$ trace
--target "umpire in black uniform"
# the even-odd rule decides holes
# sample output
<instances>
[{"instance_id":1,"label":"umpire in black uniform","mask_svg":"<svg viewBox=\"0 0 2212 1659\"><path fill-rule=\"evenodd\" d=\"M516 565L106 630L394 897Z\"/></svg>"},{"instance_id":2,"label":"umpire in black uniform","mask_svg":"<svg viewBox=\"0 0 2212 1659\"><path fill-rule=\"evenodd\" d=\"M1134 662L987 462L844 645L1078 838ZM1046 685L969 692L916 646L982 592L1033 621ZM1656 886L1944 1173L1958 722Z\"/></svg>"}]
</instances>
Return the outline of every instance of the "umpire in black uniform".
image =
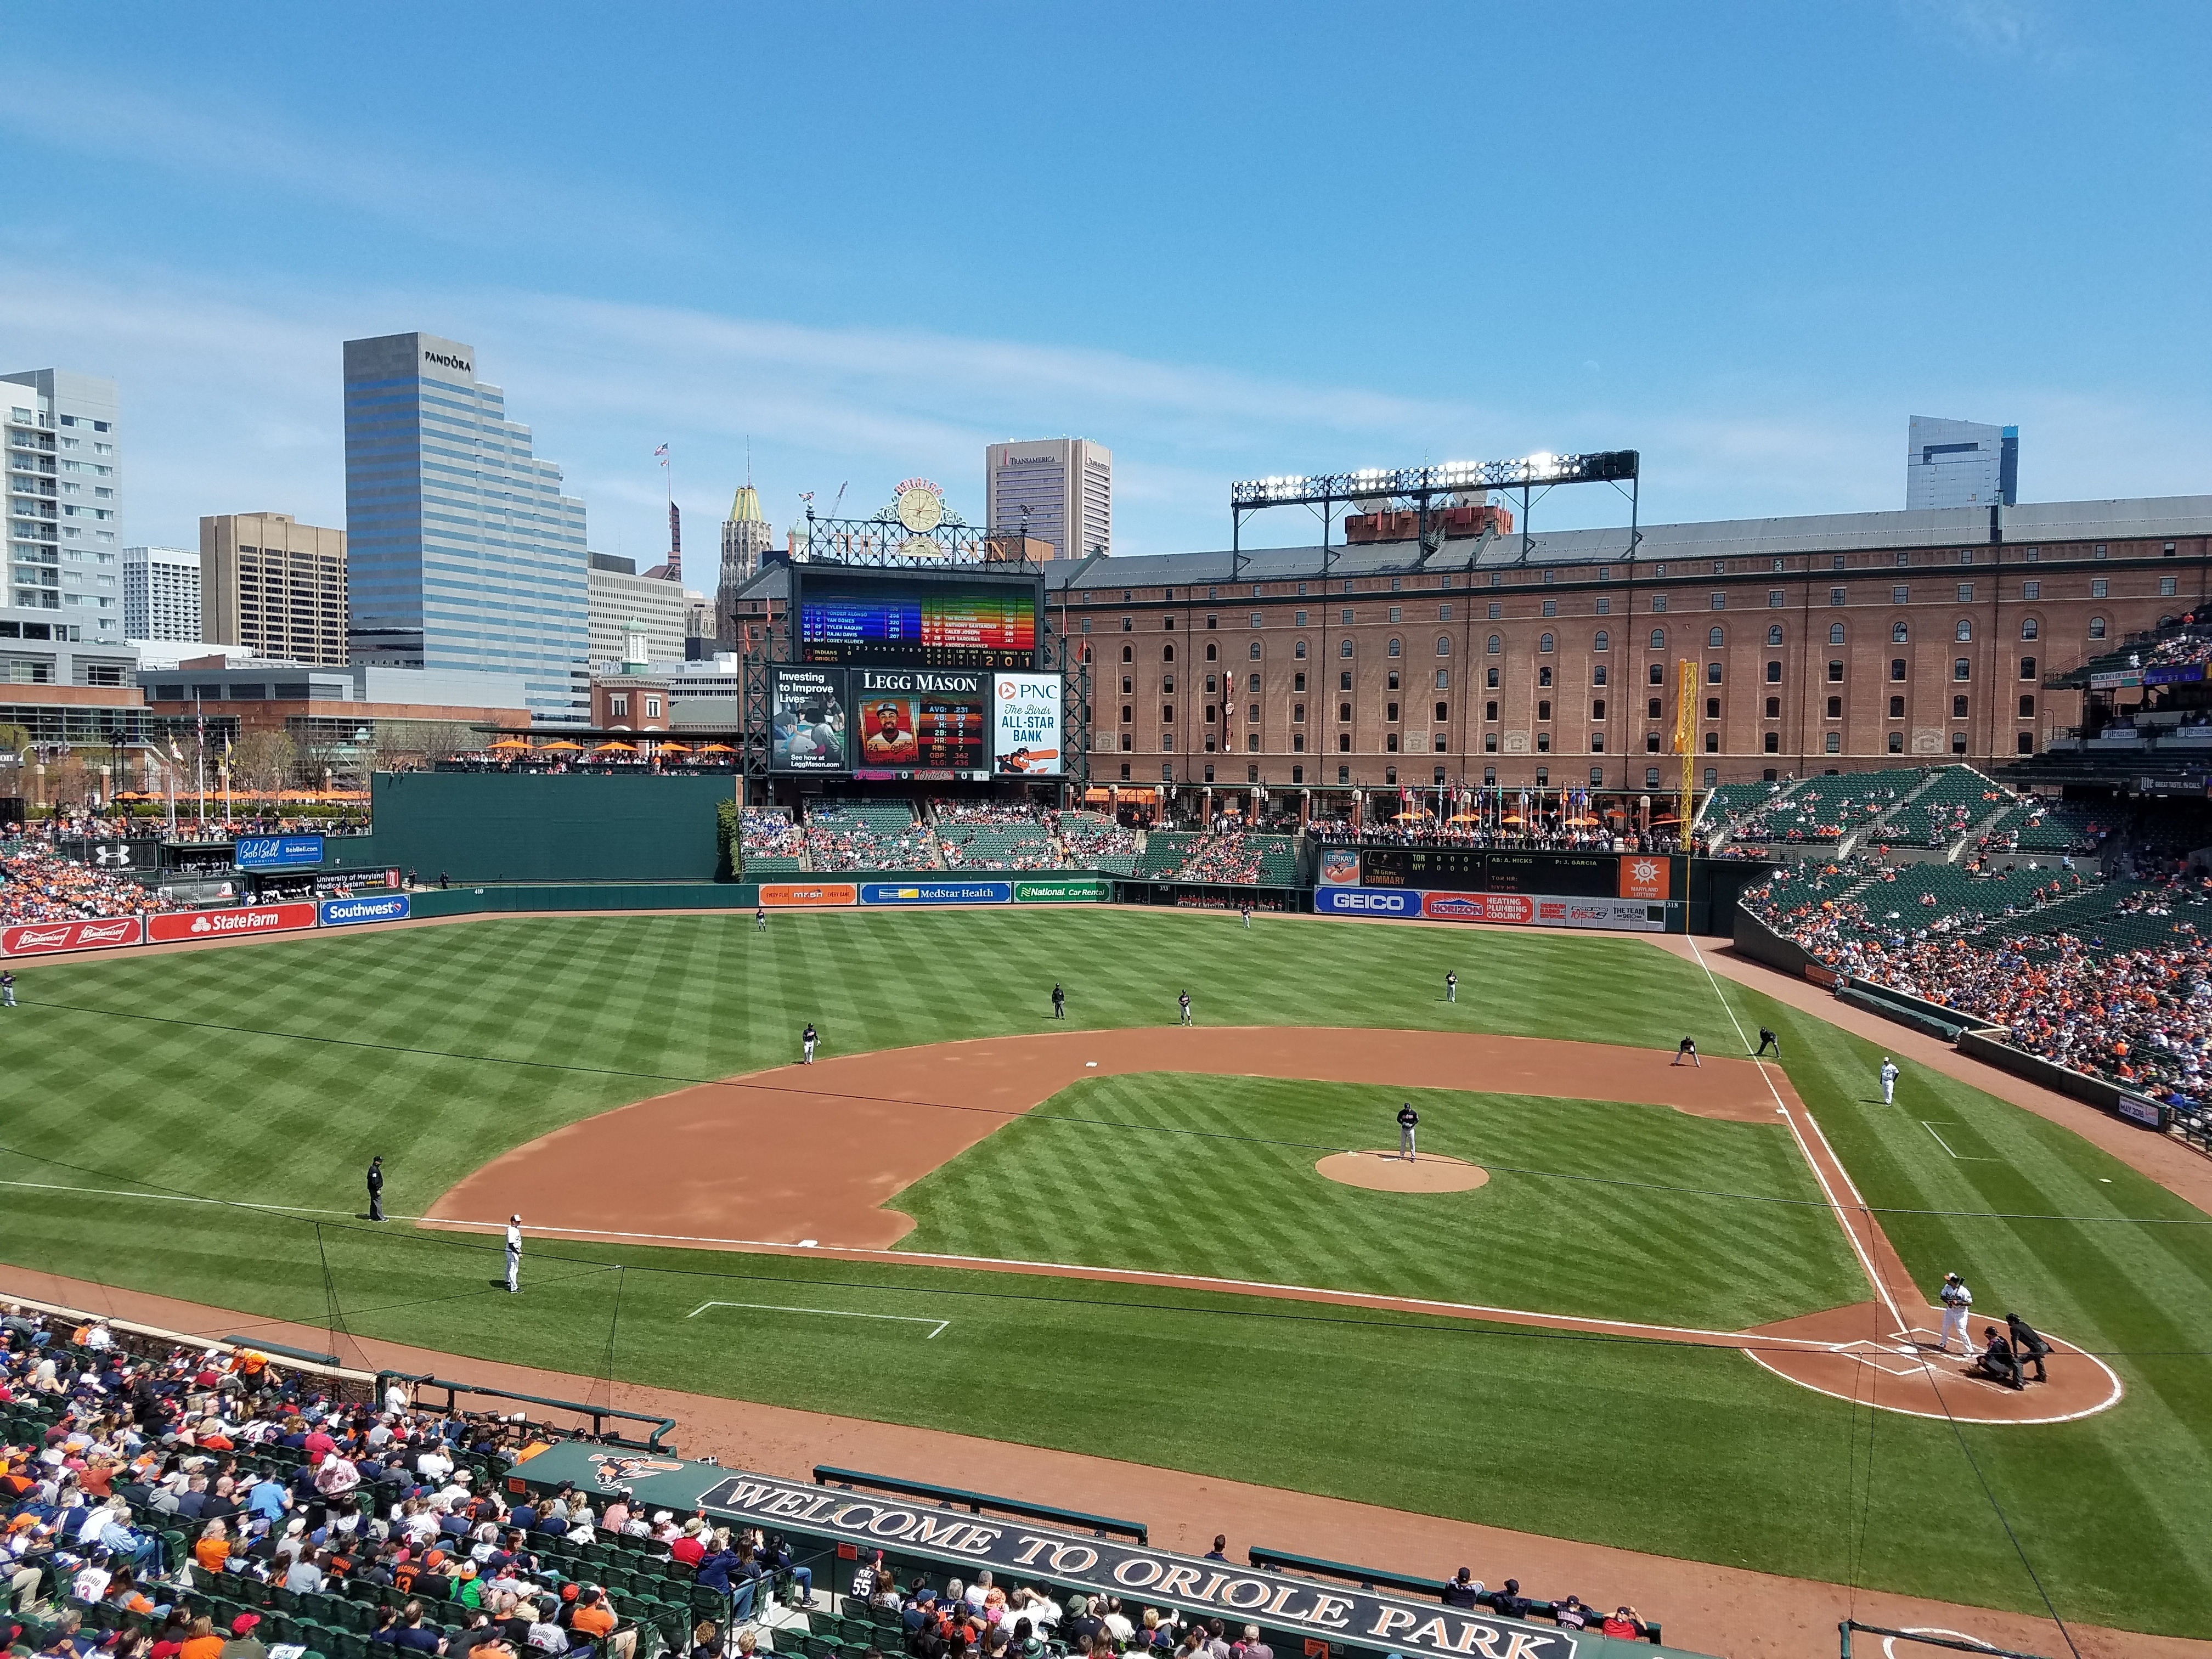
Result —
<instances>
[{"instance_id":1,"label":"umpire in black uniform","mask_svg":"<svg viewBox=\"0 0 2212 1659\"><path fill-rule=\"evenodd\" d=\"M369 1202L368 1219L380 1222L385 1219L381 1204L381 1195L384 1182L380 1154L373 1158L366 1174L366 1184Z\"/></svg>"}]
</instances>

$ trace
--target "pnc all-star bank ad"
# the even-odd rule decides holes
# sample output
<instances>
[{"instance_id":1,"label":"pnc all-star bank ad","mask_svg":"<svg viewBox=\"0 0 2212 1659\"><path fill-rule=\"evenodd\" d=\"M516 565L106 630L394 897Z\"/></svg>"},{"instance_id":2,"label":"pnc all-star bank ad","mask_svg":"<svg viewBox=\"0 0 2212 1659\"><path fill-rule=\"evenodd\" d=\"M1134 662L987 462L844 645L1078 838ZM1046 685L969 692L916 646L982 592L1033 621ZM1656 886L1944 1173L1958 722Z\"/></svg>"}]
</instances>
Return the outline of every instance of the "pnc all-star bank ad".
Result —
<instances>
[{"instance_id":1,"label":"pnc all-star bank ad","mask_svg":"<svg viewBox=\"0 0 2212 1659\"><path fill-rule=\"evenodd\" d=\"M1062 677L1059 675L1003 672L994 678L994 765L999 773L1033 775L1060 775L1062 772Z\"/></svg>"}]
</instances>

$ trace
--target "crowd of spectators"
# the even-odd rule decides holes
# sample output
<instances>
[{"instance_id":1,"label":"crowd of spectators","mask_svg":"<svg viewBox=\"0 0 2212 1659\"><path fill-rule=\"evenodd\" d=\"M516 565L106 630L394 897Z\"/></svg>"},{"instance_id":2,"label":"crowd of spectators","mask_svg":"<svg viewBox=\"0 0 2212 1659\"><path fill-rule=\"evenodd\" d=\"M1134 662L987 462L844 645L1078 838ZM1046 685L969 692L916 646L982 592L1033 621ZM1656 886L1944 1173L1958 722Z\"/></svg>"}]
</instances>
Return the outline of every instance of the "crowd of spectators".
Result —
<instances>
[{"instance_id":1,"label":"crowd of spectators","mask_svg":"<svg viewBox=\"0 0 2212 1659\"><path fill-rule=\"evenodd\" d=\"M935 834L948 868L982 871L1042 871L1060 868L1062 861L1054 840L1049 814L1029 802L1006 803L941 799L933 804Z\"/></svg>"},{"instance_id":2,"label":"crowd of spectators","mask_svg":"<svg viewBox=\"0 0 2212 1659\"><path fill-rule=\"evenodd\" d=\"M2085 918L2077 902L2098 890L2069 869L1990 910L1974 907L1970 887L1963 902L1943 903L1927 890L1901 910L1885 902L1883 887L1899 874L1860 860L1782 872L1744 897L1746 908L1842 976L1895 989L2007 1030L2011 1046L2068 1068L2187 1106L2203 1101L2212 1085L2212 943L2186 911L2212 908L2212 880L2147 856L2141 869L2153 884L2125 890ZM2063 921L2045 931L2033 925L2040 910L2068 902Z\"/></svg>"},{"instance_id":3,"label":"crowd of spectators","mask_svg":"<svg viewBox=\"0 0 2212 1659\"><path fill-rule=\"evenodd\" d=\"M748 808L741 814L740 836L743 854L749 859L764 857L799 860L805 852L805 836L798 824L786 812Z\"/></svg>"},{"instance_id":4,"label":"crowd of spectators","mask_svg":"<svg viewBox=\"0 0 2212 1659\"><path fill-rule=\"evenodd\" d=\"M1073 865L1079 868L1110 869L1126 873L1133 869L1139 849L1136 831L1102 814L1067 810L1056 814L1054 826Z\"/></svg>"},{"instance_id":5,"label":"crowd of spectators","mask_svg":"<svg viewBox=\"0 0 2212 1659\"><path fill-rule=\"evenodd\" d=\"M179 908L176 902L143 885L127 872L105 869L58 854L48 841L23 841L0 856L0 925L67 921L126 916Z\"/></svg>"},{"instance_id":6,"label":"crowd of spectators","mask_svg":"<svg viewBox=\"0 0 2212 1659\"><path fill-rule=\"evenodd\" d=\"M750 1659L817 1609L875 1632L872 1659L1097 1659L1137 1650L1158 1659L1275 1659L1259 1629L1181 1608L1028 1583L915 1575L902 1586L880 1552L860 1556L841 1597L779 1536L641 1505L626 1491L507 1490L501 1476L552 1437L524 1420L416 1407L396 1378L373 1398L338 1398L328 1380L234 1344L202 1350L9 1305L0 1310L0 1418L13 1442L0 1447L0 1588L9 1597L0 1635L59 1659L272 1659L325 1632L366 1628L336 1614L356 1612L375 1630L346 1651L376 1653L380 1645L449 1659L653 1659L663 1639L687 1659ZM1510 1578L1492 1591L1464 1568L1442 1589L1444 1604L1632 1639L1657 1635L1625 1606L1608 1615L1577 1597L1532 1599ZM577 1572L620 1541L626 1559L658 1562L690 1598L689 1654L655 1600L626 1607L637 1584L617 1571L613 1592ZM785 1629L763 1626L778 1601ZM1207 1559L1227 1561L1219 1536Z\"/></svg>"},{"instance_id":7,"label":"crowd of spectators","mask_svg":"<svg viewBox=\"0 0 2212 1659\"><path fill-rule=\"evenodd\" d=\"M810 808L803 834L811 868L817 872L929 868L936 865L932 837L904 802L828 802Z\"/></svg>"},{"instance_id":8,"label":"crowd of spectators","mask_svg":"<svg viewBox=\"0 0 2212 1659\"><path fill-rule=\"evenodd\" d=\"M483 1659L648 1659L617 1594L571 1574L580 1547L617 1535L690 1569L728 1617L695 1633L692 1659L750 1653L752 1640L732 1640L737 1622L764 1611L773 1586L811 1583L781 1540L643 1509L619 1492L597 1500L566 1485L550 1497L504 1493L492 1474L546 1443L520 1420L416 1409L396 1382L374 1403L343 1403L313 1376L286 1373L253 1350L171 1348L160 1358L130 1352L105 1323L58 1324L11 1305L0 1318L0 1410L26 1401L52 1421L41 1433L0 1449L0 1580L16 1618L51 1620L50 1636L84 1638L46 1650L67 1659L267 1659L267 1647L226 1645L217 1630L246 1639L261 1622L252 1586L279 1592L276 1607L313 1619L316 1598L380 1601L367 1645Z\"/></svg>"}]
</instances>

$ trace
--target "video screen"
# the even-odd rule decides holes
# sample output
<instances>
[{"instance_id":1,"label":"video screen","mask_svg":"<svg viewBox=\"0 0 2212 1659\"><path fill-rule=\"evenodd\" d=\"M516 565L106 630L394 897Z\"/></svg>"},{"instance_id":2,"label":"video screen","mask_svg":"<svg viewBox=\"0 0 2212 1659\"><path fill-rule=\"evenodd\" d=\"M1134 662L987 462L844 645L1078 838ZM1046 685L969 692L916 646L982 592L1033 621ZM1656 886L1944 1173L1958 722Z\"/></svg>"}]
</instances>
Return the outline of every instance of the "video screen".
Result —
<instances>
[{"instance_id":1,"label":"video screen","mask_svg":"<svg viewBox=\"0 0 2212 1659\"><path fill-rule=\"evenodd\" d=\"M1036 648L1041 585L1036 579L931 578L897 574L878 575L847 570L817 573L799 568L793 570L798 590L799 656L807 663L892 664L985 670L1033 667Z\"/></svg>"},{"instance_id":2,"label":"video screen","mask_svg":"<svg viewBox=\"0 0 2212 1659\"><path fill-rule=\"evenodd\" d=\"M985 676L977 673L860 669L850 674L850 690L860 737L855 768L864 770L930 770L981 771L988 768Z\"/></svg>"},{"instance_id":3,"label":"video screen","mask_svg":"<svg viewBox=\"0 0 2212 1659\"><path fill-rule=\"evenodd\" d=\"M842 773L850 769L848 755L848 714L845 704L845 676L840 672L781 666L775 671L771 691L770 733L770 770L783 773Z\"/></svg>"}]
</instances>

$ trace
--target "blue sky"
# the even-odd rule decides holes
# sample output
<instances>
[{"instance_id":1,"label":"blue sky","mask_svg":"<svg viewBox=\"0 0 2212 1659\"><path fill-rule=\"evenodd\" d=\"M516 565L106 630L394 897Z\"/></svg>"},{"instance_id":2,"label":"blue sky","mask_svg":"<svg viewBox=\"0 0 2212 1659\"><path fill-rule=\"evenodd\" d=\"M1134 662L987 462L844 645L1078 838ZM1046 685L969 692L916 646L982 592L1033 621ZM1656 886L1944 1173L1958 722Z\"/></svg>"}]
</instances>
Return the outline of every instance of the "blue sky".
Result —
<instances>
[{"instance_id":1,"label":"blue sky","mask_svg":"<svg viewBox=\"0 0 2212 1659\"><path fill-rule=\"evenodd\" d=\"M980 518L981 446L1000 438L1082 434L1115 451L1120 551L1224 545L1229 481L1255 474L1632 446L1645 453L1647 520L1901 507L1905 419L1915 411L2020 424L2026 500L2212 489L2207 240L2212 237L2212 9L2000 0L1806 6L605 6L50 7L0 0L0 135L11 161L0 269L0 368L68 366L117 378L125 399L128 538L193 543L199 513L265 507L343 524L338 370L343 338L417 327L465 340L587 505L593 547L652 556L665 544L655 444L670 441L694 554L710 549L751 438L754 476L780 532L806 489L868 513L917 472ZM1604 491L1562 491L1538 523L1617 522ZM1285 512L1256 522L1255 541L1310 540L1312 520Z\"/></svg>"}]
</instances>

